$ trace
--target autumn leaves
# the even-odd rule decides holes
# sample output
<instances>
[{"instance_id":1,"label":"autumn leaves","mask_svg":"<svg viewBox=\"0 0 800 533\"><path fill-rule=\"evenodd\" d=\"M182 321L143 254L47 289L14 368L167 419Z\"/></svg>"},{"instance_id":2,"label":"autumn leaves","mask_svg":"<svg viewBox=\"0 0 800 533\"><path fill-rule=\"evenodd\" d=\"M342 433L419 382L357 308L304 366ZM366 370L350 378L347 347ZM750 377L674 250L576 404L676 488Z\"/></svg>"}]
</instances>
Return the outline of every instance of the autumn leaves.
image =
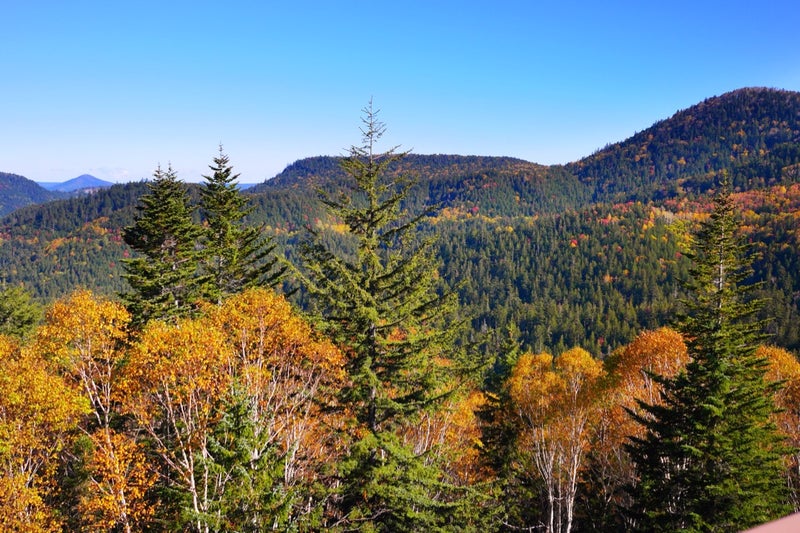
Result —
<instances>
[{"instance_id":1,"label":"autumn leaves","mask_svg":"<svg viewBox=\"0 0 800 533\"><path fill-rule=\"evenodd\" d=\"M239 516L229 506L251 509L243 520L276 520L258 486L243 486L271 469L261 458L266 457L281 465L282 474L270 489L290 497L295 487L312 482L330 456L332 424L323 408L343 377L341 353L327 341L316 339L308 325L294 314L286 300L265 289L253 289L205 311L200 317L183 319L171 324L154 320L135 338L128 329L129 315L120 304L96 298L84 290L54 305L33 341L20 347L6 337L0 338L0 433L4 445L0 452L0 524L6 529L51 531L67 528L140 530L155 518L203 531L236 526L225 520ZM224 427L225 406L238 402L242 408L239 428ZM246 447L245 459L222 461L224 448ZM53 504L61 499L78 503L64 508ZM176 514L164 517L164 510L172 508ZM238 503L224 500L237 493Z\"/></svg>"},{"instance_id":2,"label":"autumn leaves","mask_svg":"<svg viewBox=\"0 0 800 533\"><path fill-rule=\"evenodd\" d=\"M505 426L510 433L510 444L504 453L505 467L497 468L493 475L504 476L509 495L526 485L535 487L535 499L541 504L525 511L528 517L521 519L513 501L507 505L508 522L519 526L534 521L540 523L545 531L560 532L579 530L635 530L638 526L626 511L632 504L631 492L638 482L636 466L626 449L632 439L643 437L646 429L635 417L648 417L639 404L662 405L662 383L653 377L671 378L684 370L690 358L682 336L672 329L663 328L655 331L646 331L604 361L599 361L580 348L574 348L554 357L547 353L525 353L519 356L502 386L493 423L495 427ZM766 383L782 382L783 386L774 392L774 401L779 409L772 418L792 451L784 457L786 478L795 506L798 500L799 477L800 415L797 406L800 401L800 365L795 356L780 348L762 345L755 355L767 362ZM499 449L484 449L488 455L502 453Z\"/></svg>"},{"instance_id":3,"label":"autumn leaves","mask_svg":"<svg viewBox=\"0 0 800 533\"><path fill-rule=\"evenodd\" d=\"M120 305L83 291L53 305L35 335L26 342L0 336L0 527L7 530L54 531L68 529L137 531L155 524L170 524L195 530L231 529L246 523L314 524L325 505L324 487L335 487L332 466L346 456L341 438L348 411L337 407L337 393L346 383L343 355L329 342L316 336L283 298L265 289L253 289L174 324L156 321L134 336L128 327L129 315ZM550 531L567 531L579 520L584 526L587 490L608 506L625 506L625 487L636 479L623 445L643 430L627 413L638 409L636 399L658 403L660 386L651 375L674 376L689 359L681 336L670 329L646 332L602 363L578 347L554 357L545 353L519 355L504 386L508 393L500 421L517 431L509 458L516 473L540 481L544 498L540 516ZM463 487L494 483L499 473L486 465L487 450L475 413L485 408L485 394L467 389L402 433L402 440L417 450L435 450L448 479ZM774 398L781 411L775 414L775 423L796 449L800 442L800 415L797 411L800 365L792 355L776 347L761 347L758 354L769 361L768 380L785 382ZM787 456L787 479L797 501L798 455Z\"/></svg>"}]
</instances>

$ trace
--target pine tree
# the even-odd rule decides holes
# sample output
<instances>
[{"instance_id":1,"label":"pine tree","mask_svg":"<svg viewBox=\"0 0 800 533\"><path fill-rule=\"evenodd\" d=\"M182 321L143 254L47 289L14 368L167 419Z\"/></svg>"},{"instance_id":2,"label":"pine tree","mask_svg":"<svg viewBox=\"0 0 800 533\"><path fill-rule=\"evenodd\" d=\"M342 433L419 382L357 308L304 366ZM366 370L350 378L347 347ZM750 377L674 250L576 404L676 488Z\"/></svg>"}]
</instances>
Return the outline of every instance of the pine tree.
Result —
<instances>
[{"instance_id":1,"label":"pine tree","mask_svg":"<svg viewBox=\"0 0 800 533\"><path fill-rule=\"evenodd\" d=\"M202 229L192 221L192 210L186 188L177 178L175 171L170 167L164 172L160 167L155 171L153 181L148 184L149 192L141 198L134 224L125 228L123 237L125 242L141 255L124 260L125 276L133 291L121 295L133 317L133 326L141 326L151 319L168 319L192 314L203 293L203 288L208 279L199 274L199 241Z\"/></svg>"},{"instance_id":2,"label":"pine tree","mask_svg":"<svg viewBox=\"0 0 800 533\"><path fill-rule=\"evenodd\" d=\"M762 324L751 319L759 304L749 297L753 287L744 284L751 271L746 255L747 247L738 235L733 202L725 179L722 192L715 198L713 211L696 236L691 257L694 262L687 288L691 297L685 303L686 311L680 320L679 330L685 337L691 358L685 370L672 379L658 378L663 387L662 404L640 403L644 413L633 417L647 429L644 437L633 439L627 448L636 466L637 486L631 491L634 498L633 517L641 531L738 531L787 514L788 495L782 473L781 455L784 446L769 416L776 411L771 397L776 385L765 382L766 361L754 355Z\"/></svg>"},{"instance_id":3,"label":"pine tree","mask_svg":"<svg viewBox=\"0 0 800 533\"><path fill-rule=\"evenodd\" d=\"M271 257L276 247L269 238L264 236L263 228L245 226L244 221L253 209L247 207L248 199L242 195L236 182L240 175L234 173L227 156L220 145L219 154L210 168L214 173L210 176L203 176L205 182L201 190L201 208L206 220L203 256L204 270L212 277L208 287L210 300L219 302L226 297L257 285L275 287L280 281L287 267L277 267L277 258Z\"/></svg>"},{"instance_id":4,"label":"pine tree","mask_svg":"<svg viewBox=\"0 0 800 533\"><path fill-rule=\"evenodd\" d=\"M452 318L455 304L454 295L438 296L433 289L438 270L432 256L431 241L415 242L415 230L427 213L412 215L401 206L413 183L403 179L385 177L387 168L407 154L393 150L376 154L375 145L385 131L371 104L363 110L363 145L353 147L340 164L354 184L349 194L322 198L331 215L343 221L354 244L353 252L336 254L324 245L319 234L303 249L309 275L305 282L319 305L327 334L347 352L350 385L342 390L340 401L353 416L348 457L339 467L342 479L341 520L351 527L387 531L432 530L440 525L445 504L435 496L442 488L441 472L426 450L417 450L402 438L402 431L414 424L422 410L435 408L447 392L440 377L455 349L453 339L458 321Z\"/></svg>"}]
</instances>

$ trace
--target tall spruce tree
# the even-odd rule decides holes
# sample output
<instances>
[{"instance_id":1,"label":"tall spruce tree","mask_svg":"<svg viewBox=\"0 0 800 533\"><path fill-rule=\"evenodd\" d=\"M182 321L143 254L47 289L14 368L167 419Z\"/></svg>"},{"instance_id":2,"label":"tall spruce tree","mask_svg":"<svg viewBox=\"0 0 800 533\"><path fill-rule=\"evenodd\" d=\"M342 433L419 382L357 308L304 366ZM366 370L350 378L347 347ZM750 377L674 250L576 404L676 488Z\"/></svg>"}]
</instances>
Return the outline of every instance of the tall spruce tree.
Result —
<instances>
[{"instance_id":1,"label":"tall spruce tree","mask_svg":"<svg viewBox=\"0 0 800 533\"><path fill-rule=\"evenodd\" d=\"M349 528L385 531L432 531L446 521L442 477L434 455L415 449L401 434L415 424L424 410L436 408L445 394L442 374L455 350L453 340L458 321L452 317L455 307L455 295L440 296L433 290L438 271L432 254L431 241L418 241L414 231L426 213L411 215L401 205L413 183L401 178L387 178L387 168L407 154L394 149L378 154L374 147L385 131L370 103L363 111L362 145L352 147L340 165L352 181L352 190L334 197L322 195L330 214L343 222L355 247L348 252L334 252L325 245L320 235L313 234L303 251L309 274L305 284L317 301L326 331L347 353L350 385L341 391L340 401L352 418L348 432L348 454L339 469L341 484L339 520Z\"/></svg>"},{"instance_id":2,"label":"tall spruce tree","mask_svg":"<svg viewBox=\"0 0 800 533\"><path fill-rule=\"evenodd\" d=\"M199 241L203 230L192 220L192 209L185 185L177 179L177 173L170 167L165 171L159 166L154 174L154 178L149 184L149 192L140 199L134 224L124 229L123 240L140 255L124 260L125 276L131 287L131 291L122 295L128 309L131 313L133 326L141 326L151 319L169 319L192 314L203 295L208 278L199 274L200 254Z\"/></svg>"},{"instance_id":3,"label":"tall spruce tree","mask_svg":"<svg viewBox=\"0 0 800 533\"><path fill-rule=\"evenodd\" d=\"M263 228L246 226L245 219L253 207L247 207L248 201L241 193L237 184L238 174L234 174L229 159L220 146L218 155L209 168L214 172L211 176L203 176L205 181L201 190L201 209L206 221L204 240L203 261L204 271L210 275L208 299L219 303L222 299L256 285L274 287L279 284L287 267L277 267L277 258L273 256L275 245L264 233Z\"/></svg>"},{"instance_id":4,"label":"tall spruce tree","mask_svg":"<svg viewBox=\"0 0 800 533\"><path fill-rule=\"evenodd\" d=\"M627 448L636 466L638 483L631 491L635 502L631 513L641 531L739 531L784 515L790 511L782 467L783 443L770 419L775 410L772 398L775 386L764 381L766 361L754 355L762 325L751 319L759 304L750 297L752 286L743 284L752 272L746 258L747 246L738 234L734 206L726 178L709 219L703 223L694 240L692 258L694 263L687 286L690 296L685 302L686 313L680 317L679 328L686 340L691 359L685 370L672 379L658 378L663 387L662 404L640 403L644 413L633 417L647 429L643 438L634 438Z\"/></svg>"}]
</instances>

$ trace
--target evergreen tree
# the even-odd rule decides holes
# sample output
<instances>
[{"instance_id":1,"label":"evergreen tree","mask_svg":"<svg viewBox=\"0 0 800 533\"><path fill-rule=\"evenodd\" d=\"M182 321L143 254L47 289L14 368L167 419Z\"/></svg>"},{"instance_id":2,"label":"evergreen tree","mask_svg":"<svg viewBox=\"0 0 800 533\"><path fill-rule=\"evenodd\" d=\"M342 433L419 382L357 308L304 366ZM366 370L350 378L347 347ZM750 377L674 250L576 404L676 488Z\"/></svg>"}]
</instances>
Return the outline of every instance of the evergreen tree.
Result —
<instances>
[{"instance_id":1,"label":"evergreen tree","mask_svg":"<svg viewBox=\"0 0 800 533\"><path fill-rule=\"evenodd\" d=\"M633 517L641 531L738 531L787 514L788 495L782 473L783 444L769 416L776 411L771 398L775 385L764 382L766 361L754 355L762 325L750 318L759 306L749 297L752 287L743 284L751 272L745 254L747 247L738 235L734 207L726 179L722 191L715 199L713 212L697 234L693 245L691 277L687 285L691 298L685 302L686 312L680 321L680 330L686 339L691 359L685 370L672 379L658 378L663 387L662 403L651 405L641 402L644 413L633 417L647 429L644 437L633 439L627 448L635 464L638 480L631 492L634 498Z\"/></svg>"},{"instance_id":2,"label":"evergreen tree","mask_svg":"<svg viewBox=\"0 0 800 533\"><path fill-rule=\"evenodd\" d=\"M276 246L264 235L263 228L245 226L244 221L253 208L247 207L248 201L241 193L237 184L238 174L234 174L228 158L220 146L219 154L210 168L214 173L210 176L203 176L205 182L201 190L201 208L206 220L203 259L204 270L212 277L208 287L210 300L219 302L226 297L256 285L276 287L287 267L276 268L277 258L271 256Z\"/></svg>"},{"instance_id":3,"label":"evergreen tree","mask_svg":"<svg viewBox=\"0 0 800 533\"><path fill-rule=\"evenodd\" d=\"M0 334L18 337L23 337L32 331L42 318L42 310L40 305L32 301L29 294L21 287L15 286L6 286L4 282L0 287Z\"/></svg>"},{"instance_id":4,"label":"evergreen tree","mask_svg":"<svg viewBox=\"0 0 800 533\"><path fill-rule=\"evenodd\" d=\"M133 326L140 326L152 319L164 319L185 316L193 313L203 293L207 278L199 274L199 242L202 230L192 219L192 210L186 188L177 178L175 171L170 167L164 172L160 167L155 171L153 181L148 184L149 192L140 199L134 224L124 229L123 239L139 256L124 260L125 276L132 290L122 296L132 317Z\"/></svg>"},{"instance_id":5,"label":"evergreen tree","mask_svg":"<svg viewBox=\"0 0 800 533\"><path fill-rule=\"evenodd\" d=\"M437 496L443 489L441 474L430 451L416 449L402 438L402 431L413 426L423 410L435 408L447 392L441 378L447 361L454 355L453 338L458 322L451 317L455 306L454 295L438 296L433 289L438 270L432 256L431 241L415 242L415 229L427 212L412 216L401 205L413 183L402 178L386 179L386 169L407 154L391 150L376 154L375 145L385 131L370 103L363 111L363 145L353 147L340 164L354 184L348 194L322 198L331 215L344 222L356 249L336 254L323 244L320 234L303 249L309 273L307 287L319 303L325 330L347 352L350 385L341 391L341 403L352 415L348 456L339 467L342 479L341 520L352 527L370 530L403 531L431 531L442 524L445 505Z\"/></svg>"},{"instance_id":6,"label":"evergreen tree","mask_svg":"<svg viewBox=\"0 0 800 533\"><path fill-rule=\"evenodd\" d=\"M496 473L498 494L492 503L496 512L500 514L505 525L541 523L541 512L539 508L539 498L544 490L541 480L536 478L519 466L521 461L517 452L521 430L511 397L509 379L523 351L519 341L520 331L516 324L512 323L505 328L501 343L495 347L497 354L493 364L488 371L483 388L486 400L484 405L477 412L481 427L481 460Z\"/></svg>"},{"instance_id":7,"label":"evergreen tree","mask_svg":"<svg viewBox=\"0 0 800 533\"><path fill-rule=\"evenodd\" d=\"M256 432L252 415L252 402L234 383L229 397L224 401L219 422L215 425L209 440L209 454L205 456L198 455L197 462L207 466L211 476L215 481L215 493L208 514L199 518L212 526L213 531L259 532L279 528L289 530L293 494L284 487L284 463L274 443L266 442L266 432Z\"/></svg>"},{"instance_id":8,"label":"evergreen tree","mask_svg":"<svg viewBox=\"0 0 800 533\"><path fill-rule=\"evenodd\" d=\"M518 326L512 323L504 329L505 334L500 345L495 347L498 353L487 373L483 386L486 402L477 413L481 423L483 459L497 472L501 478L506 478L511 460L511 453L519 428L514 419L509 414L510 399L507 381L522 352L519 341L520 332Z\"/></svg>"}]
</instances>

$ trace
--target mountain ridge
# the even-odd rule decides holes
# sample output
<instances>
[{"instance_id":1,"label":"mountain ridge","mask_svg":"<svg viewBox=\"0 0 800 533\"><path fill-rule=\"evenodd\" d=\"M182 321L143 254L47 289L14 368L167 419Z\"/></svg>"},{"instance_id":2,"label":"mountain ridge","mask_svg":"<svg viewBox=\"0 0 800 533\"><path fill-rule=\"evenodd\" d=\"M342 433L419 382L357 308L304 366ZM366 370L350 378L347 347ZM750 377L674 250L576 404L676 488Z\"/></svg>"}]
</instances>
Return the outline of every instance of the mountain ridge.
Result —
<instances>
[{"instance_id":1,"label":"mountain ridge","mask_svg":"<svg viewBox=\"0 0 800 533\"><path fill-rule=\"evenodd\" d=\"M681 251L687 230L705 215L719 176L728 172L736 187L745 231L757 247L756 273L769 297L775 343L800 350L800 245L800 92L749 89L709 98L619 142L569 165L544 166L513 158L446 155L412 155L388 170L389 177L403 176L416 181L405 206L417 213L434 203L439 210L426 219L422 232L439 237L442 283L460 286L459 294L475 329L520 325L523 344L537 350L580 346L605 355L643 329L659 327L673 313L688 263ZM121 229L132 222L138 197L148 190L144 182L106 188L92 195L22 208L0 220L0 263L6 283L24 283L37 297L49 301L80 285L110 295L126 289L119 262L132 253L121 240ZM295 161L273 180L246 191L253 207L247 223L262 225L288 260L296 263L296 249L310 227L336 243L341 221L333 220L316 199L316 191L349 194L335 157L317 156ZM194 197L198 185L188 185Z\"/></svg>"},{"instance_id":2,"label":"mountain ridge","mask_svg":"<svg viewBox=\"0 0 800 533\"><path fill-rule=\"evenodd\" d=\"M0 172L0 216L4 216L21 207L32 204L39 204L58 199L63 197L62 195L45 189L35 182L23 176L11 173Z\"/></svg>"},{"instance_id":3,"label":"mountain ridge","mask_svg":"<svg viewBox=\"0 0 800 533\"><path fill-rule=\"evenodd\" d=\"M800 92L777 89L747 87L711 97L655 123L625 140L609 145L595 153L565 166L583 182L593 187L595 201L646 199L652 196L675 196L679 186L700 192L708 189L721 170L746 169L752 164L763 170L769 165L785 166L800 162ZM758 183L744 184L734 176L735 187L775 185L780 176L771 175Z\"/></svg>"}]
</instances>

